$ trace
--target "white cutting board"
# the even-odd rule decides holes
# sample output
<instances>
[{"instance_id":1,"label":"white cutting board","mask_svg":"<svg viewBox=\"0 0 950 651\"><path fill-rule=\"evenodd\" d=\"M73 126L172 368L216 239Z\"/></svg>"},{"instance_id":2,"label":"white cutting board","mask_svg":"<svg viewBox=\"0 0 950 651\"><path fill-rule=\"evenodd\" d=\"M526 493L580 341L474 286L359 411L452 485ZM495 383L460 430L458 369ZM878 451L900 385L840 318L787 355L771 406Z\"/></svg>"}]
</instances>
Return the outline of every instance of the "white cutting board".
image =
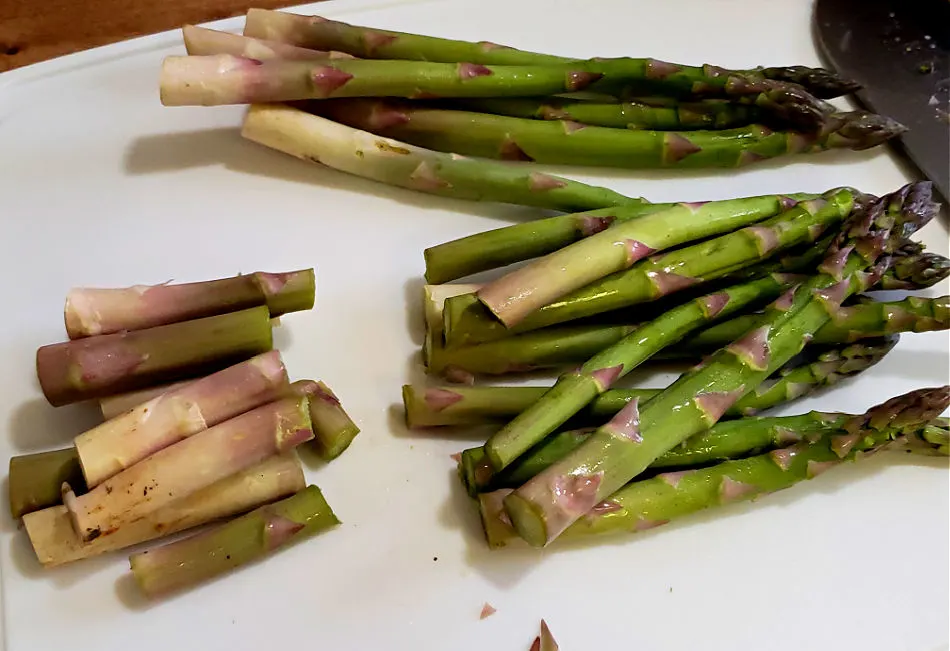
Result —
<instances>
[{"instance_id":1,"label":"white cutting board","mask_svg":"<svg viewBox=\"0 0 950 651\"><path fill-rule=\"evenodd\" d=\"M406 433L395 410L402 383L422 377L414 355L420 339L419 297L424 247L531 215L533 211L434 199L318 168L243 141L238 136L242 107L164 109L158 101L157 72L164 55L184 52L176 32L107 47L0 75L0 273L5 309L0 325L0 445L4 457L63 445L92 421L88 409L45 406L33 376L34 349L64 337L61 312L64 295L72 285L116 285L205 279L258 270L278 271L314 265L319 278L316 310L286 317L279 339L292 375L320 377L333 386L364 431L347 454L310 472L344 523L339 529L174 599L147 606L129 584L124 553L44 573L8 516L2 516L2 587L6 651L239 651L255 649L444 651L527 650L543 616L565 651L593 650L935 651L948 648L948 474L945 463L877 457L756 503L716 511L636 537L619 537L598 546L488 552L480 537L474 511L455 483L450 455L473 442ZM636 55L736 67L760 64L818 64L809 33L809 3L802 0L633 1L329 2L304 9L372 26L493 42L578 56ZM654 201L713 199L770 192L819 191L843 184L883 194L908 180L886 152L834 153L746 170L699 173L561 170ZM788 414L813 408L860 411L891 396L948 380L948 334L908 335L885 361L858 379L785 410ZM946 221L929 225L922 238L935 250L947 254ZM478 621L485 601L497 608L497 615ZM238 31L242 20L217 24Z\"/></svg>"}]
</instances>

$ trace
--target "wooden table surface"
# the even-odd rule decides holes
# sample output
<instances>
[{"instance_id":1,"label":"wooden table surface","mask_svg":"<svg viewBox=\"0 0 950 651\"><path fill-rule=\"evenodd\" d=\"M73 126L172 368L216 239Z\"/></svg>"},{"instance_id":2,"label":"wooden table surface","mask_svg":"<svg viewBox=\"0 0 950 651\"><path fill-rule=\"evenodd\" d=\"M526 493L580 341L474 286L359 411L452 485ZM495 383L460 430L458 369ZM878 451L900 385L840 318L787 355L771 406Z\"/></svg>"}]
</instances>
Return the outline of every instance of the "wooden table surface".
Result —
<instances>
[{"instance_id":1,"label":"wooden table surface","mask_svg":"<svg viewBox=\"0 0 950 651\"><path fill-rule=\"evenodd\" d=\"M249 7L274 8L303 4L305 0L162 0L150 2L138 0L0 0L0 72L74 52L140 36L176 28L189 23L199 23L244 14Z\"/></svg>"}]
</instances>

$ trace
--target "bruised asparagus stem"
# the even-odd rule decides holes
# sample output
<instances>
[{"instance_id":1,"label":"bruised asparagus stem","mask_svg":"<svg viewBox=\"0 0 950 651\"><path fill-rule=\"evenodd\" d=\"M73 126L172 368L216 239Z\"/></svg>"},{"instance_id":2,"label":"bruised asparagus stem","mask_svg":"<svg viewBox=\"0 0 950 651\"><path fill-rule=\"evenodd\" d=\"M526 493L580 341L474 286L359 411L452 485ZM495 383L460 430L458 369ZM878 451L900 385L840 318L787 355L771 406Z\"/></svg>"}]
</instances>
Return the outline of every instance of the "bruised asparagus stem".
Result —
<instances>
[{"instance_id":1,"label":"bruised asparagus stem","mask_svg":"<svg viewBox=\"0 0 950 651\"><path fill-rule=\"evenodd\" d=\"M87 485L93 487L156 452L192 435L286 395L289 382L286 370L279 351L270 351L154 398L76 437L75 444Z\"/></svg>"},{"instance_id":2,"label":"bruised asparagus stem","mask_svg":"<svg viewBox=\"0 0 950 651\"><path fill-rule=\"evenodd\" d=\"M313 307L315 298L315 281L313 268L304 270L281 273L259 272L217 280L180 284L141 285L119 289L73 288L67 296L65 310L66 329L71 339L147 328L238 311L265 304L273 318L289 312L309 310Z\"/></svg>"},{"instance_id":3,"label":"bruised asparagus stem","mask_svg":"<svg viewBox=\"0 0 950 651\"><path fill-rule=\"evenodd\" d=\"M224 478L261 462L269 456L290 450L312 438L308 401L305 397L280 399L193 435L159 451L108 479L84 495L78 497L64 484L64 503L69 511L77 534L86 542L112 534L121 527L135 522L174 501L188 496Z\"/></svg>"},{"instance_id":4,"label":"bruised asparagus stem","mask_svg":"<svg viewBox=\"0 0 950 651\"><path fill-rule=\"evenodd\" d=\"M351 128L289 106L273 105L254 105L248 111L242 127L242 137L301 159L324 165L333 169L394 186L436 195L469 200L502 202L572 212L629 204L646 204L645 200L626 197L611 190L498 162L470 159L427 150Z\"/></svg>"},{"instance_id":5,"label":"bruised asparagus stem","mask_svg":"<svg viewBox=\"0 0 950 651\"><path fill-rule=\"evenodd\" d=\"M11 457L9 464L8 489L11 517L17 519L24 515L61 502L61 487L64 482L74 486L76 491L81 493L86 491L86 486L78 456L74 447L65 449Z\"/></svg>"},{"instance_id":6,"label":"bruised asparagus stem","mask_svg":"<svg viewBox=\"0 0 950 651\"><path fill-rule=\"evenodd\" d=\"M122 527L109 536L101 536L87 543L82 542L74 531L66 506L58 505L28 514L23 521L35 553L40 563L49 568L135 545L224 518L232 517L293 494L307 486L303 470L295 452L291 451L268 459L257 465L223 479L189 496L171 503L141 519Z\"/></svg>"},{"instance_id":7,"label":"bruised asparagus stem","mask_svg":"<svg viewBox=\"0 0 950 651\"><path fill-rule=\"evenodd\" d=\"M276 41L250 37L189 25L182 27L183 42L189 55L207 55L226 54L260 60L280 59L291 60L306 60L313 61L343 58L349 59L354 57L345 53L321 51L299 47Z\"/></svg>"},{"instance_id":8,"label":"bruised asparagus stem","mask_svg":"<svg viewBox=\"0 0 950 651\"><path fill-rule=\"evenodd\" d=\"M262 507L209 531L147 551L132 555L129 560L132 572L139 586L148 597L152 598L189 587L266 556L287 545L307 538L340 523L317 486L311 485L288 498Z\"/></svg>"},{"instance_id":9,"label":"bruised asparagus stem","mask_svg":"<svg viewBox=\"0 0 950 651\"><path fill-rule=\"evenodd\" d=\"M266 305L236 312L141 330L85 338L41 347L36 354L37 373L45 398L55 406L137 390L162 383L196 377L270 350L273 344L270 315Z\"/></svg>"},{"instance_id":10,"label":"bruised asparagus stem","mask_svg":"<svg viewBox=\"0 0 950 651\"><path fill-rule=\"evenodd\" d=\"M294 392L309 397L309 407L314 436L313 443L324 460L334 460L347 449L360 430L345 411L335 393L322 381L302 380L293 383Z\"/></svg>"},{"instance_id":11,"label":"bruised asparagus stem","mask_svg":"<svg viewBox=\"0 0 950 651\"><path fill-rule=\"evenodd\" d=\"M103 397L98 401L104 420L109 420L128 411L133 408L161 395L182 388L196 380L184 380L184 381L160 385L127 393Z\"/></svg>"}]
</instances>

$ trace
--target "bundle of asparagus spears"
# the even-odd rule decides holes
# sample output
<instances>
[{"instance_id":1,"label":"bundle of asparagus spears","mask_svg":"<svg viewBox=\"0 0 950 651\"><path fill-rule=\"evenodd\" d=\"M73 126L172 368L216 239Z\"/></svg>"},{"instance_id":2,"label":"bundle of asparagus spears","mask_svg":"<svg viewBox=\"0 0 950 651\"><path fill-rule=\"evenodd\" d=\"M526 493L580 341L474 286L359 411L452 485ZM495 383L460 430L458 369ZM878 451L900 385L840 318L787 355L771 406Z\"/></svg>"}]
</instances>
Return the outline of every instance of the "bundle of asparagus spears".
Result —
<instances>
[{"instance_id":1,"label":"bundle of asparagus spears","mask_svg":"<svg viewBox=\"0 0 950 651\"><path fill-rule=\"evenodd\" d=\"M359 431L328 385L310 380L291 382L280 352L273 348L272 321L286 313L312 309L315 297L314 269L282 273L258 273L202 282L111 289L77 288L68 292L64 317L69 341L41 347L37 352L37 375L46 398L54 406L97 399L105 421L76 437L69 448L11 458L8 490L12 517L21 518L38 559L47 568L132 546L220 520L230 520L213 529L130 557L133 575L148 597L179 590L232 569L339 523L318 487L307 484L296 448L306 444L327 460L340 456Z\"/></svg>"},{"instance_id":2,"label":"bundle of asparagus spears","mask_svg":"<svg viewBox=\"0 0 950 651\"><path fill-rule=\"evenodd\" d=\"M497 423L502 426L484 444L458 455L459 475L470 495L477 498L489 545L498 546L519 538L541 547L564 535L643 530L702 508L762 495L812 477L836 463L897 444L912 452L949 455L948 421L939 417L950 400L949 387L921 389L870 409L866 414L812 413L784 418L755 415L867 370L891 351L902 333L946 330L950 324L950 298L913 295L885 303L864 292L882 289L918 290L931 287L950 275L950 262L909 238L938 212L929 183L919 181L879 197L840 187L818 195L761 196L692 204L629 204L544 219L481 233L426 250L425 320L427 332L423 355L429 373L456 384L402 388L408 427L417 428ZM682 359L696 364L665 389L612 389L621 377L653 359ZM562 369L552 387L465 386L481 375L499 375L546 368ZM444 283L517 262L527 263L484 284Z\"/></svg>"},{"instance_id":3,"label":"bundle of asparagus spears","mask_svg":"<svg viewBox=\"0 0 950 651\"><path fill-rule=\"evenodd\" d=\"M188 26L182 31L188 55L166 57L160 76L161 99L166 106L255 104L245 123L244 135L251 140L349 172L435 191L456 188L456 168L478 169L478 161L441 169L431 151L424 154L408 144L447 154L514 161L640 169L735 168L782 156L838 149L867 150L901 134L906 129L892 119L864 111L844 111L826 101L858 90L858 85L825 69L796 66L731 70L712 65L693 66L647 58L570 58L521 50L488 42L466 42L352 25L317 17L252 8L247 14L243 36ZM535 192L551 190L552 179L543 176L527 186ZM378 152L359 143L386 144ZM369 138L365 131L385 138Z\"/></svg>"}]
</instances>

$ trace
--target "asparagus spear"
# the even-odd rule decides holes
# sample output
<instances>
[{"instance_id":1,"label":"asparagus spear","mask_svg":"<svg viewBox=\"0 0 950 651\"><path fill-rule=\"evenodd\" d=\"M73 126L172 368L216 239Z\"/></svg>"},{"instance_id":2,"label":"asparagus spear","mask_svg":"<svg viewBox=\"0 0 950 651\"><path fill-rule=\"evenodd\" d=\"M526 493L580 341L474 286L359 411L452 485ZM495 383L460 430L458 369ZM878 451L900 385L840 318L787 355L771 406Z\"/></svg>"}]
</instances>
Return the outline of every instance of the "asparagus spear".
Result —
<instances>
[{"instance_id":1,"label":"asparagus spear","mask_svg":"<svg viewBox=\"0 0 950 651\"><path fill-rule=\"evenodd\" d=\"M181 30L188 55L204 55L227 54L261 60L279 59L312 61L345 58L354 58L350 55L338 52L327 52L298 47L277 41L248 37L189 25L185 25Z\"/></svg>"},{"instance_id":2,"label":"asparagus spear","mask_svg":"<svg viewBox=\"0 0 950 651\"><path fill-rule=\"evenodd\" d=\"M260 272L217 280L174 285L166 284L115 289L83 288L72 289L67 296L65 310L65 324L70 339L142 329L237 311L266 304L272 317L295 311L310 310L314 304L315 288L314 269L281 273L268 273Z\"/></svg>"},{"instance_id":3,"label":"asparagus spear","mask_svg":"<svg viewBox=\"0 0 950 651\"><path fill-rule=\"evenodd\" d=\"M140 330L90 337L43 346L36 353L37 375L45 397L54 406L131 391L161 383L198 376L272 349L272 331L269 312L266 305L235 312Z\"/></svg>"},{"instance_id":4,"label":"asparagus spear","mask_svg":"<svg viewBox=\"0 0 950 651\"><path fill-rule=\"evenodd\" d=\"M668 106L654 106L647 102L635 101L607 103L555 98L543 99L519 98L478 98L467 100L458 100L446 107L513 117L549 120L567 120L587 125L626 129L644 129L664 131L725 129L749 125L761 121L762 113L757 107L738 104L721 100L710 100L699 102L675 102Z\"/></svg>"},{"instance_id":5,"label":"asparagus spear","mask_svg":"<svg viewBox=\"0 0 950 651\"><path fill-rule=\"evenodd\" d=\"M259 464L223 479L189 496L171 503L107 536L101 536L85 544L75 533L66 506L57 505L27 514L23 521L35 553L40 563L49 568L138 544L224 518L235 516L290 495L304 488L306 483L301 464L295 453L291 452L271 457ZM51 476L47 483L53 485Z\"/></svg>"},{"instance_id":6,"label":"asparagus spear","mask_svg":"<svg viewBox=\"0 0 950 651\"><path fill-rule=\"evenodd\" d=\"M158 396L76 437L75 444L87 485L93 487L155 453L184 439L279 398L287 393L290 382L279 351L270 351L191 383L181 388Z\"/></svg>"},{"instance_id":7,"label":"asparagus spear","mask_svg":"<svg viewBox=\"0 0 950 651\"><path fill-rule=\"evenodd\" d=\"M78 457L74 448L11 457L9 464L8 489L11 517L17 519L27 514L61 502L61 487L64 482L68 483L80 492L85 492L86 487Z\"/></svg>"},{"instance_id":8,"label":"asparagus spear","mask_svg":"<svg viewBox=\"0 0 950 651\"><path fill-rule=\"evenodd\" d=\"M682 244L728 233L791 209L798 203L793 199L781 196L769 196L690 204L680 204L632 220L622 221L505 275L481 287L476 293L481 303L509 328L520 322L531 313L567 294L607 275L627 269L640 260L653 254Z\"/></svg>"},{"instance_id":9,"label":"asparagus spear","mask_svg":"<svg viewBox=\"0 0 950 651\"><path fill-rule=\"evenodd\" d=\"M186 380L177 382L159 385L127 393L104 397L99 400L99 404L104 420L109 420L165 393L179 389L195 381L193 380Z\"/></svg>"},{"instance_id":10,"label":"asparagus spear","mask_svg":"<svg viewBox=\"0 0 950 651\"><path fill-rule=\"evenodd\" d=\"M927 288L939 283L950 275L950 259L938 254L925 251L922 244L907 240L895 256L895 261L878 285L880 289L889 290L913 290Z\"/></svg>"},{"instance_id":11,"label":"asparagus spear","mask_svg":"<svg viewBox=\"0 0 950 651\"><path fill-rule=\"evenodd\" d=\"M323 381L301 380L292 384L295 393L309 397L309 411L314 433L313 441L321 457L327 460L335 459L347 449L360 430L343 408L340 401L331 389Z\"/></svg>"},{"instance_id":12,"label":"asparagus spear","mask_svg":"<svg viewBox=\"0 0 950 651\"><path fill-rule=\"evenodd\" d=\"M163 62L160 78L161 101L165 106L215 105L277 102L338 97L371 97L376 96L414 98L441 97L543 96L583 90L603 75L584 69L590 66L575 64L539 66L487 66L468 63L442 63L348 59L318 62L274 59L265 61L223 54L203 56L167 56Z\"/></svg>"},{"instance_id":13,"label":"asparagus spear","mask_svg":"<svg viewBox=\"0 0 950 651\"><path fill-rule=\"evenodd\" d=\"M664 524L675 518L707 508L752 499L790 487L845 462L858 460L878 450L895 447L932 455L946 455L950 450L950 433L941 419L934 420L948 404L948 386L937 389L923 389L895 398L869 410L866 414L848 418L840 430L746 459L723 462L708 468L662 474L653 478L630 483L600 502L584 517L576 521L564 531L564 538L597 534L641 531ZM518 537L506 522L501 505L508 489L479 495L481 512L489 545L497 548Z\"/></svg>"},{"instance_id":14,"label":"asparagus spear","mask_svg":"<svg viewBox=\"0 0 950 651\"><path fill-rule=\"evenodd\" d=\"M537 172L527 172L516 166L469 159L430 151L356 130L288 106L253 105L244 120L242 134L245 138L302 159L322 164L334 169L391 185L437 195L463 199L501 202L573 212L630 204L646 204L645 200L626 197L611 190Z\"/></svg>"},{"instance_id":15,"label":"asparagus spear","mask_svg":"<svg viewBox=\"0 0 950 651\"><path fill-rule=\"evenodd\" d=\"M268 404L207 429L159 451L108 479L84 495L77 497L67 484L63 488L63 501L69 512L75 530L84 542L107 536L178 499L182 499L222 479L261 462L269 456L290 450L314 437L311 429L307 399L302 397L285 399Z\"/></svg>"},{"instance_id":16,"label":"asparagus spear","mask_svg":"<svg viewBox=\"0 0 950 651\"><path fill-rule=\"evenodd\" d=\"M703 365L681 376L676 382L641 408L633 401L595 433L584 444L505 498L505 509L519 534L532 545L545 546L602 500L643 471L652 461L690 436L715 424L728 408L801 351L809 337L836 314L845 298L874 284L888 263L888 254L899 246L902 239L929 222L939 207L931 201L931 183L911 184L857 211L847 222L820 267L820 273L783 295L769 307L764 325L711 356Z\"/></svg>"},{"instance_id":17,"label":"asparagus spear","mask_svg":"<svg viewBox=\"0 0 950 651\"><path fill-rule=\"evenodd\" d=\"M840 112L827 115L814 133L775 131L761 124L711 131L666 131L615 129L568 121L545 121L456 110L416 108L409 104L368 98L309 103L307 109L349 126L438 151L502 160L531 161L543 164L594 166L633 169L673 168L678 169L715 168L736 168L784 155L818 152L835 148L862 150L877 146L907 130L889 118L864 111Z\"/></svg>"},{"instance_id":18,"label":"asparagus spear","mask_svg":"<svg viewBox=\"0 0 950 651\"><path fill-rule=\"evenodd\" d=\"M529 407L488 439L484 447L494 471L501 471L529 449L553 432L619 379L664 348L674 344L692 331L713 320L743 310L766 294L779 294L786 285L785 279L767 277L760 280L728 288L690 301L641 326L615 344L594 355L576 371L560 376L554 386Z\"/></svg>"},{"instance_id":19,"label":"asparagus spear","mask_svg":"<svg viewBox=\"0 0 950 651\"><path fill-rule=\"evenodd\" d=\"M547 391L548 387L532 387L484 386L466 387L454 385L422 388L404 384L402 391L407 427L414 428L454 425L475 425L510 420L530 407ZM897 337L882 339L871 339L821 352L815 359L799 364L793 362L781 369L762 385L736 402L723 416L731 418L754 414L794 399L806 396L819 389L867 369L880 361L896 344ZM662 389L610 389L596 398L570 422L587 424L605 422L636 397L642 404L661 393Z\"/></svg>"},{"instance_id":20,"label":"asparagus spear","mask_svg":"<svg viewBox=\"0 0 950 651\"><path fill-rule=\"evenodd\" d=\"M660 297L719 277L772 256L789 247L815 240L827 229L838 223L851 212L857 194L852 190L840 189L827 192L822 199L801 202L795 207L756 225L703 242L640 261L629 269L604 278L543 307L514 327L506 328L471 294L446 299L444 311L444 330L446 347L453 347L498 339L506 336L655 300Z\"/></svg>"},{"instance_id":21,"label":"asparagus spear","mask_svg":"<svg viewBox=\"0 0 950 651\"><path fill-rule=\"evenodd\" d=\"M155 597L191 586L268 555L280 548L335 526L340 522L317 487L311 485L288 498L260 508L210 531L147 551L134 554L129 559L132 572L142 591L149 597Z\"/></svg>"}]
</instances>

